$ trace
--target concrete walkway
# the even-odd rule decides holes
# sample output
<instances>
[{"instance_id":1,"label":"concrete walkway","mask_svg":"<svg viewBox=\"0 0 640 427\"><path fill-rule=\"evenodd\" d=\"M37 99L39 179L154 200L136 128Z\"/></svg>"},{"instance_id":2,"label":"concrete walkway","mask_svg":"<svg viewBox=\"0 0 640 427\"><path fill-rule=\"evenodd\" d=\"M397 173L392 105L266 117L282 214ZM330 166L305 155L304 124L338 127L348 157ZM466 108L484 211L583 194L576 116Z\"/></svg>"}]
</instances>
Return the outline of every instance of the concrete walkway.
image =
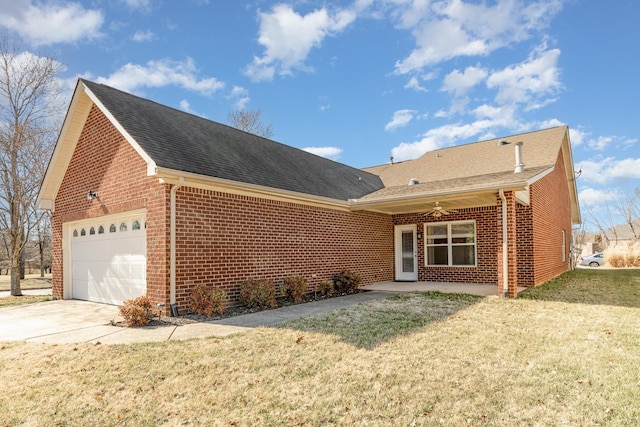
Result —
<instances>
[{"instance_id":1,"label":"concrete walkway","mask_svg":"<svg viewBox=\"0 0 640 427\"><path fill-rule=\"evenodd\" d=\"M360 287L360 289L371 291L398 292L420 292L437 291L445 293L457 293L481 296L498 296L498 290L497 285L456 283L450 282L382 282ZM527 287L518 287L518 293L525 291Z\"/></svg>"},{"instance_id":2,"label":"concrete walkway","mask_svg":"<svg viewBox=\"0 0 640 427\"><path fill-rule=\"evenodd\" d=\"M365 292L352 295L285 307L208 322L191 323L182 325L168 325L131 328L115 326L111 323L123 321L116 306L77 300L59 300L0 308L0 341L20 341L50 343L87 343L118 344L214 337L222 337L242 332L254 327L275 325L286 321L322 313L372 300L385 298L394 294L386 292Z\"/></svg>"},{"instance_id":3,"label":"concrete walkway","mask_svg":"<svg viewBox=\"0 0 640 427\"><path fill-rule=\"evenodd\" d=\"M179 325L169 325L129 328L112 325L122 320L117 306L76 300L59 300L0 308L0 341L20 341L50 343L87 343L118 344L214 337L222 337L241 332L254 327L274 325L303 317L311 316L406 292L436 291L471 294L483 296L497 295L497 287L488 285L475 285L422 282L384 282L361 287L368 292L274 309L207 322L202 322ZM24 294L45 294L48 290L23 291Z\"/></svg>"}]
</instances>

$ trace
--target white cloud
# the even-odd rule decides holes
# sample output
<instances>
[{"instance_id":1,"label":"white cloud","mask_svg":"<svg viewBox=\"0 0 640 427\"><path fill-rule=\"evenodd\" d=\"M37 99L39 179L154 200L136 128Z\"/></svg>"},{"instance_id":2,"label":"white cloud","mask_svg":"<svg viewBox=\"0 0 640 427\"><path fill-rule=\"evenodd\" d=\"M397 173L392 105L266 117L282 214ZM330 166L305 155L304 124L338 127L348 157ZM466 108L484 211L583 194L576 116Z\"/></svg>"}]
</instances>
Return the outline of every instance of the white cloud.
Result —
<instances>
[{"instance_id":1,"label":"white cloud","mask_svg":"<svg viewBox=\"0 0 640 427\"><path fill-rule=\"evenodd\" d=\"M527 104L533 99L537 99L547 95L555 94L560 90L561 86L559 69L557 65L560 54L560 49L535 50L526 61L493 73L487 78L487 87L491 89L497 89L496 102L500 104L507 104L514 103Z\"/></svg>"},{"instance_id":2,"label":"white cloud","mask_svg":"<svg viewBox=\"0 0 640 427\"><path fill-rule=\"evenodd\" d=\"M337 160L340 156L343 150L337 147L325 146L327 147L308 147L301 149L310 153L326 158L333 160Z\"/></svg>"},{"instance_id":3,"label":"white cloud","mask_svg":"<svg viewBox=\"0 0 640 427\"><path fill-rule=\"evenodd\" d=\"M592 160L581 161L576 168L583 170L580 179L589 182L600 184L605 184L617 180L640 179L640 158L630 158L618 160L613 157L602 158L604 159Z\"/></svg>"},{"instance_id":4,"label":"white cloud","mask_svg":"<svg viewBox=\"0 0 640 427\"><path fill-rule=\"evenodd\" d=\"M409 80L404 86L405 89L412 89L421 92L426 92L429 90L423 86L421 82L425 82L436 78L436 72L429 72L431 73L422 74L419 76L412 76Z\"/></svg>"},{"instance_id":5,"label":"white cloud","mask_svg":"<svg viewBox=\"0 0 640 427\"><path fill-rule=\"evenodd\" d=\"M421 92L425 92L429 91L425 87L421 85L417 77L413 75L405 85L404 88L407 89L412 89Z\"/></svg>"},{"instance_id":6,"label":"white cloud","mask_svg":"<svg viewBox=\"0 0 640 427\"><path fill-rule=\"evenodd\" d=\"M132 40L136 42L147 42L152 41L155 39L155 35L152 31L146 30L148 31L136 31L132 37Z\"/></svg>"},{"instance_id":7,"label":"white cloud","mask_svg":"<svg viewBox=\"0 0 640 427\"><path fill-rule=\"evenodd\" d=\"M234 101L234 106L236 110L244 110L250 101L249 92L246 88L239 86L233 86L231 93L226 97Z\"/></svg>"},{"instance_id":8,"label":"white cloud","mask_svg":"<svg viewBox=\"0 0 640 427\"><path fill-rule=\"evenodd\" d=\"M193 113L193 110L192 110L189 102L185 99L184 99L180 101L179 105L181 110L185 111L186 112Z\"/></svg>"},{"instance_id":9,"label":"white cloud","mask_svg":"<svg viewBox=\"0 0 640 427\"><path fill-rule=\"evenodd\" d=\"M417 46L408 57L396 63L396 73L404 74L461 56L485 56L497 49L530 38L532 34L547 27L550 19L562 9L562 0L542 0L535 2L529 2L522 0L500 0L491 6L486 3L466 3L461 0L439 0L430 2L422 0L399 2L394 14L397 24L401 28L411 30Z\"/></svg>"},{"instance_id":10,"label":"white cloud","mask_svg":"<svg viewBox=\"0 0 640 427\"><path fill-rule=\"evenodd\" d=\"M479 135L485 133L491 128L495 126L494 122L487 120L479 120L469 124L459 124L447 125L432 129L423 134L421 140L408 143L404 142L400 144L392 149L392 155L395 160L399 161L417 158L426 152L447 146L451 146L457 141Z\"/></svg>"},{"instance_id":11,"label":"white cloud","mask_svg":"<svg viewBox=\"0 0 640 427\"><path fill-rule=\"evenodd\" d=\"M0 11L0 25L15 32L35 46L49 45L57 43L71 43L86 39L92 39L101 36L100 29L104 21L103 13L95 9L86 9L78 2L57 3L49 2L40 2L33 4L30 0L24 1L3 1Z\"/></svg>"},{"instance_id":12,"label":"white cloud","mask_svg":"<svg viewBox=\"0 0 640 427\"><path fill-rule=\"evenodd\" d=\"M183 61L173 61L168 59L154 60L150 61L145 65L134 64L128 63L107 78L101 77L96 81L127 91L132 92L144 87L160 87L173 85L205 95L209 95L225 87L223 83L214 78L199 78L197 69L194 62L190 57Z\"/></svg>"},{"instance_id":13,"label":"white cloud","mask_svg":"<svg viewBox=\"0 0 640 427\"><path fill-rule=\"evenodd\" d=\"M601 136L597 138L588 140L588 144L589 148L600 151L604 151L614 140L614 138L610 136Z\"/></svg>"},{"instance_id":14,"label":"white cloud","mask_svg":"<svg viewBox=\"0 0 640 427\"><path fill-rule=\"evenodd\" d=\"M151 0L123 0L126 5L131 9L136 10L149 10L151 5Z\"/></svg>"},{"instance_id":15,"label":"white cloud","mask_svg":"<svg viewBox=\"0 0 640 427\"><path fill-rule=\"evenodd\" d=\"M569 132L570 134L570 138L572 146L576 147L581 145L587 140L589 133L579 128L570 128Z\"/></svg>"},{"instance_id":16,"label":"white cloud","mask_svg":"<svg viewBox=\"0 0 640 427\"><path fill-rule=\"evenodd\" d=\"M579 146L585 144L590 149L599 151L603 151L609 148L613 144L619 145L623 148L629 147L635 143L638 139L614 136L605 136L591 137L591 134L579 128L577 129L570 129L570 137L573 146Z\"/></svg>"},{"instance_id":17,"label":"white cloud","mask_svg":"<svg viewBox=\"0 0 640 427\"><path fill-rule=\"evenodd\" d=\"M617 191L612 191L609 189L605 190L601 190L592 188L585 188L578 193L579 202L581 207L591 207L601 205L619 199L620 195Z\"/></svg>"},{"instance_id":18,"label":"white cloud","mask_svg":"<svg viewBox=\"0 0 640 427\"><path fill-rule=\"evenodd\" d=\"M416 112L415 110L404 109L400 110L394 112L393 117L390 122L385 125L385 131L392 131L400 127L403 127L409 124L414 117Z\"/></svg>"},{"instance_id":19,"label":"white cloud","mask_svg":"<svg viewBox=\"0 0 640 427\"><path fill-rule=\"evenodd\" d=\"M290 75L293 69L308 71L312 69L304 63L312 48L319 47L325 38L339 33L355 20L356 16L354 12L344 9L331 14L326 8L318 9L305 15L297 14L290 5L280 4L274 6L270 12L263 12L259 14L260 26L258 42L265 48L264 56L260 57L254 57L253 62L245 67L245 74L254 81L271 80L276 74L283 75Z\"/></svg>"},{"instance_id":20,"label":"white cloud","mask_svg":"<svg viewBox=\"0 0 640 427\"><path fill-rule=\"evenodd\" d=\"M484 69L480 67L467 67L462 73L457 69L445 76L442 90L453 94L456 96L461 96L467 93L471 89L486 79L488 72Z\"/></svg>"}]
</instances>

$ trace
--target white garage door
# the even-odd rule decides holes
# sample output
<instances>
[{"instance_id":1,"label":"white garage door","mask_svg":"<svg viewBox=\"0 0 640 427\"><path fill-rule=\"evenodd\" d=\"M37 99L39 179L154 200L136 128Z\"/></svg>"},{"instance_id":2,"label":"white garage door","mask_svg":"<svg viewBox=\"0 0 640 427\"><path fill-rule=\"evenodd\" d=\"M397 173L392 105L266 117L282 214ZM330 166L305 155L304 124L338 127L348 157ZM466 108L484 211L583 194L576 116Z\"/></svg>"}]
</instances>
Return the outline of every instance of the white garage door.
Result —
<instances>
[{"instance_id":1,"label":"white garage door","mask_svg":"<svg viewBox=\"0 0 640 427\"><path fill-rule=\"evenodd\" d=\"M126 300L146 294L146 236L144 215L139 214L134 216L111 217L107 219L98 218L92 221L72 225L70 229L71 239L72 298L97 302L120 305Z\"/></svg>"}]
</instances>

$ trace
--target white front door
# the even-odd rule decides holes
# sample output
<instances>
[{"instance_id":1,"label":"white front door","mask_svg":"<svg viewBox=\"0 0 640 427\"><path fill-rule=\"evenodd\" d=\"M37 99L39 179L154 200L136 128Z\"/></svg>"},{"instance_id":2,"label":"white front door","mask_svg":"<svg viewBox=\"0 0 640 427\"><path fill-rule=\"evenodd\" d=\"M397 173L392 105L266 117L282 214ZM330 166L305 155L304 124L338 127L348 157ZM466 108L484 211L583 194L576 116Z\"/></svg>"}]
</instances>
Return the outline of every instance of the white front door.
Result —
<instances>
[{"instance_id":1,"label":"white front door","mask_svg":"<svg viewBox=\"0 0 640 427\"><path fill-rule=\"evenodd\" d=\"M418 277L417 266L417 248L416 225L404 225L395 227L395 247L396 269L396 280L401 281L417 281Z\"/></svg>"}]
</instances>

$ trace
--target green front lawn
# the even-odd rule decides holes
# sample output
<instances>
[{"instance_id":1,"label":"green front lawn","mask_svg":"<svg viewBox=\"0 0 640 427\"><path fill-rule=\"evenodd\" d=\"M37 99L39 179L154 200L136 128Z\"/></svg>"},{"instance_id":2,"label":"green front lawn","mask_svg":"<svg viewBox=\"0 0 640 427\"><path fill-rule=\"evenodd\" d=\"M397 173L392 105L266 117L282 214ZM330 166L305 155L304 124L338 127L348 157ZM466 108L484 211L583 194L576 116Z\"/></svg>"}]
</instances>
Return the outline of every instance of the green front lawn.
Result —
<instances>
[{"instance_id":1,"label":"green front lawn","mask_svg":"<svg viewBox=\"0 0 640 427\"><path fill-rule=\"evenodd\" d=\"M631 425L640 424L640 303L638 271L581 270L570 273L515 300L439 294L408 294L270 328L260 328L226 338L130 345L52 345L25 343L0 343L0 425L117 425L308 426L333 425L402 426Z\"/></svg>"}]
</instances>

